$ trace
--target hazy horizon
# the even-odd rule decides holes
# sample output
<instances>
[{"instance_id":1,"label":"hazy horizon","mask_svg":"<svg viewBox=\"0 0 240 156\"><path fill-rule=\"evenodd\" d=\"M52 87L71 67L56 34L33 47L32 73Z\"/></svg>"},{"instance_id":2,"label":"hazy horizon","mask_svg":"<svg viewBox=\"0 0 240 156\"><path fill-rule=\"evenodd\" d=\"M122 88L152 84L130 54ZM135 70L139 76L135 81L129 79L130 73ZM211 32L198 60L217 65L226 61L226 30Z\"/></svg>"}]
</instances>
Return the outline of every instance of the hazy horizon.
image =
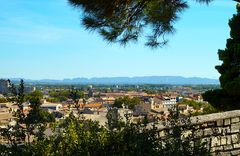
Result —
<instances>
[{"instance_id":1,"label":"hazy horizon","mask_svg":"<svg viewBox=\"0 0 240 156\"><path fill-rule=\"evenodd\" d=\"M77 77L72 77L58 78L54 79L56 78L51 79L53 78L45 78L35 79L31 78L19 77L0 77L0 79L21 79L32 80L36 81L41 80L61 80L59 81L63 80L72 79L70 80L75 79L83 78L86 79L103 78L130 78L147 77L176 77L189 78L193 78L210 79L217 80L220 78L213 78L205 77L193 76L185 77L187 76L173 75L151 75L149 76L104 76L88 77L81 76Z\"/></svg>"}]
</instances>

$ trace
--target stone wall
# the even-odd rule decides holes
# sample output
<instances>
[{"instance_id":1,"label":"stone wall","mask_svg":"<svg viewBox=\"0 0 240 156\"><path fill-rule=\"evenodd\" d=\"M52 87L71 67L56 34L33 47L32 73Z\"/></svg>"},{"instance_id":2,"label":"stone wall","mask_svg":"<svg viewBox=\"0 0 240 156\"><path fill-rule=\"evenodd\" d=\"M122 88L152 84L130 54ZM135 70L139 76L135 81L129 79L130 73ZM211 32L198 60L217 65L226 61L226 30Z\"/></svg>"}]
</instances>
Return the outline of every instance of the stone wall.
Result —
<instances>
[{"instance_id":1,"label":"stone wall","mask_svg":"<svg viewBox=\"0 0 240 156\"><path fill-rule=\"evenodd\" d=\"M240 155L240 110L235 110L237 111L232 111L207 115L200 116L192 118L192 123L198 125L199 125L199 130L200 136L210 142L209 143L210 148L213 153L213 155Z\"/></svg>"},{"instance_id":2,"label":"stone wall","mask_svg":"<svg viewBox=\"0 0 240 156\"><path fill-rule=\"evenodd\" d=\"M190 130L183 135L187 135L191 134L191 136L195 139L201 140L207 142L207 146L210 150L213 156L214 155L240 155L240 110L235 110L237 111L232 111L207 115L205 115L194 117L191 118L191 125L194 125L194 130ZM167 128L164 128L159 132L162 133L167 130L165 129Z\"/></svg>"}]
</instances>

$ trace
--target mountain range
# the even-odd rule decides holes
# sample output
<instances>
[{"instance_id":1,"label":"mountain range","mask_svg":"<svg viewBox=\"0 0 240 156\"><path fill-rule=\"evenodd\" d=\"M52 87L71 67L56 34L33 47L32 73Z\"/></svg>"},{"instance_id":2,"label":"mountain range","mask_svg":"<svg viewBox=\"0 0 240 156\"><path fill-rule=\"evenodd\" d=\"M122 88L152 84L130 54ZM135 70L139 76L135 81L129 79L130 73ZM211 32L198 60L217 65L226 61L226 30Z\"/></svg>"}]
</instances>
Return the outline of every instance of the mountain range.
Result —
<instances>
[{"instance_id":1,"label":"mountain range","mask_svg":"<svg viewBox=\"0 0 240 156\"><path fill-rule=\"evenodd\" d=\"M47 79L37 80L25 79L23 80L27 83L40 84L167 84L182 85L187 84L191 85L202 84L219 84L219 80L215 79L206 78L194 77L171 76L170 76L143 76L139 77L108 77L88 78L79 78L67 79L59 80ZM18 81L21 79L19 78L15 78L10 80L14 81Z\"/></svg>"}]
</instances>

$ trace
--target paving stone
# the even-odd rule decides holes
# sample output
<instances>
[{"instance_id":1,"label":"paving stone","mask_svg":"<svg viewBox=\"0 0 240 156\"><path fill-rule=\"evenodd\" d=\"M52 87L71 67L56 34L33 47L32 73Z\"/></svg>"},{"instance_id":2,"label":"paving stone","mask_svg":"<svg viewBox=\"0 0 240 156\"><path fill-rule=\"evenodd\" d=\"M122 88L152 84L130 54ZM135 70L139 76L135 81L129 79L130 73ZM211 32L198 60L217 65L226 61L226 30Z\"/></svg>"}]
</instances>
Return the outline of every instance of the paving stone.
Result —
<instances>
[{"instance_id":1,"label":"paving stone","mask_svg":"<svg viewBox=\"0 0 240 156\"><path fill-rule=\"evenodd\" d=\"M194 132L194 136L195 138L199 138L203 136L203 130L198 130Z\"/></svg>"},{"instance_id":2,"label":"paving stone","mask_svg":"<svg viewBox=\"0 0 240 156\"><path fill-rule=\"evenodd\" d=\"M234 150L230 152L232 153L231 154L235 156L238 155L240 155L240 150Z\"/></svg>"},{"instance_id":3,"label":"paving stone","mask_svg":"<svg viewBox=\"0 0 240 156\"><path fill-rule=\"evenodd\" d=\"M232 142L232 137L230 136L225 137L227 138L227 144L231 144Z\"/></svg>"},{"instance_id":4,"label":"paving stone","mask_svg":"<svg viewBox=\"0 0 240 156\"><path fill-rule=\"evenodd\" d=\"M213 131L213 135L219 135L224 134L222 132L222 128L221 127L217 127L215 128L211 128Z\"/></svg>"},{"instance_id":5,"label":"paving stone","mask_svg":"<svg viewBox=\"0 0 240 156\"><path fill-rule=\"evenodd\" d=\"M223 146L219 146L217 147L212 147L216 150L214 151L222 151L223 150Z\"/></svg>"},{"instance_id":6,"label":"paving stone","mask_svg":"<svg viewBox=\"0 0 240 156\"><path fill-rule=\"evenodd\" d=\"M236 144L233 144L234 149L239 148L240 148L240 143Z\"/></svg>"},{"instance_id":7,"label":"paving stone","mask_svg":"<svg viewBox=\"0 0 240 156\"><path fill-rule=\"evenodd\" d=\"M224 122L225 127L226 125L230 125L231 124L230 119L225 119Z\"/></svg>"},{"instance_id":8,"label":"paving stone","mask_svg":"<svg viewBox=\"0 0 240 156\"><path fill-rule=\"evenodd\" d=\"M221 145L226 145L227 143L227 138L225 137L221 137Z\"/></svg>"},{"instance_id":9,"label":"paving stone","mask_svg":"<svg viewBox=\"0 0 240 156\"><path fill-rule=\"evenodd\" d=\"M217 126L223 126L223 124L224 120L217 120Z\"/></svg>"},{"instance_id":10,"label":"paving stone","mask_svg":"<svg viewBox=\"0 0 240 156\"><path fill-rule=\"evenodd\" d=\"M236 124L231 124L231 133L238 133L240 128L240 123L234 123Z\"/></svg>"},{"instance_id":11,"label":"paving stone","mask_svg":"<svg viewBox=\"0 0 240 156\"><path fill-rule=\"evenodd\" d=\"M238 134L234 134L231 136L233 145L234 143L238 143L239 142L239 138Z\"/></svg>"},{"instance_id":12,"label":"paving stone","mask_svg":"<svg viewBox=\"0 0 240 156\"><path fill-rule=\"evenodd\" d=\"M207 123L208 127L213 127L217 124L214 122L211 122Z\"/></svg>"},{"instance_id":13,"label":"paving stone","mask_svg":"<svg viewBox=\"0 0 240 156\"><path fill-rule=\"evenodd\" d=\"M200 126L203 128L208 127L207 123L205 123Z\"/></svg>"},{"instance_id":14,"label":"paving stone","mask_svg":"<svg viewBox=\"0 0 240 156\"><path fill-rule=\"evenodd\" d=\"M229 152L221 152L217 155L220 156L231 156L231 153Z\"/></svg>"},{"instance_id":15,"label":"paving stone","mask_svg":"<svg viewBox=\"0 0 240 156\"><path fill-rule=\"evenodd\" d=\"M239 117L234 117L236 118L231 118L231 123L235 123L239 122Z\"/></svg>"},{"instance_id":16,"label":"paving stone","mask_svg":"<svg viewBox=\"0 0 240 156\"><path fill-rule=\"evenodd\" d=\"M233 149L233 146L231 145L222 146L224 147L224 150L229 150Z\"/></svg>"},{"instance_id":17,"label":"paving stone","mask_svg":"<svg viewBox=\"0 0 240 156\"><path fill-rule=\"evenodd\" d=\"M213 130L211 128L207 128L205 129L204 130L204 136L209 136L213 134Z\"/></svg>"},{"instance_id":18,"label":"paving stone","mask_svg":"<svg viewBox=\"0 0 240 156\"><path fill-rule=\"evenodd\" d=\"M215 147L221 145L220 139L217 137L213 137L211 143L211 147Z\"/></svg>"}]
</instances>

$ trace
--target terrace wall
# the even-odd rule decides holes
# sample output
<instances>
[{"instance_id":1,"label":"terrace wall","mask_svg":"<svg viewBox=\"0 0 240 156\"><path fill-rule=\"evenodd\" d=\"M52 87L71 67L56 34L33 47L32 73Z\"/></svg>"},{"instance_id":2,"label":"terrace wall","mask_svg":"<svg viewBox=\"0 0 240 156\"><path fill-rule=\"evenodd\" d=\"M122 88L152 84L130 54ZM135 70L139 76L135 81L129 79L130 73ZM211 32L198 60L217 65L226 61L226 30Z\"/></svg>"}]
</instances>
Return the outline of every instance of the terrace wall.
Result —
<instances>
[{"instance_id":1,"label":"terrace wall","mask_svg":"<svg viewBox=\"0 0 240 156\"><path fill-rule=\"evenodd\" d=\"M191 133L194 139L198 139L208 142L207 146L210 150L213 156L214 155L240 155L240 110L236 110L234 111L230 111L221 113L217 113L208 115L204 115L191 118L191 122L194 126L194 130L189 130L185 135L189 135L187 133ZM168 129L164 128L159 132L161 133L166 131Z\"/></svg>"}]
</instances>

